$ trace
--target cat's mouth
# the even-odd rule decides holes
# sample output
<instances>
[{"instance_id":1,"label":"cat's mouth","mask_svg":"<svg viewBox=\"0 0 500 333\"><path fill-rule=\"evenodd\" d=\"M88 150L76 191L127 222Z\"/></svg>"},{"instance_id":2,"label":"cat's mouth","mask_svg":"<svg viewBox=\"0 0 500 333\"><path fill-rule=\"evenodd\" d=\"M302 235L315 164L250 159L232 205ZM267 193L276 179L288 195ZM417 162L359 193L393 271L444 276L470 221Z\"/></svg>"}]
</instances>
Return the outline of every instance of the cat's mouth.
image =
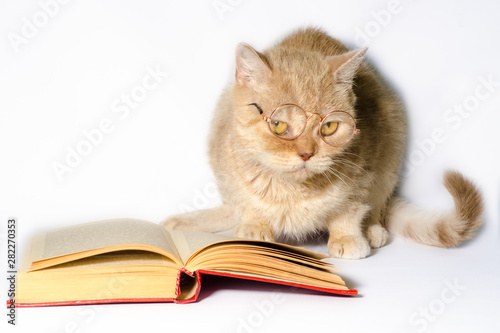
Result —
<instances>
[{"instance_id":1,"label":"cat's mouth","mask_svg":"<svg viewBox=\"0 0 500 333\"><path fill-rule=\"evenodd\" d=\"M277 162L274 166L272 162L272 164L277 171L282 174L295 178L303 179L308 178L323 171L320 166L318 169L318 163L315 161L294 161L294 163L290 163L292 161L287 161L288 163L283 163Z\"/></svg>"},{"instance_id":2,"label":"cat's mouth","mask_svg":"<svg viewBox=\"0 0 500 333\"><path fill-rule=\"evenodd\" d=\"M291 170L289 171L292 173L299 174L303 174L311 172L311 170L308 163L307 162L303 162L295 167Z\"/></svg>"},{"instance_id":3,"label":"cat's mouth","mask_svg":"<svg viewBox=\"0 0 500 333\"><path fill-rule=\"evenodd\" d=\"M307 171L309 170L306 163L303 163L302 166L300 166L297 170L297 172L302 172Z\"/></svg>"},{"instance_id":4,"label":"cat's mouth","mask_svg":"<svg viewBox=\"0 0 500 333\"><path fill-rule=\"evenodd\" d=\"M316 163L317 162L311 163L311 161L305 161L295 165L295 166L289 169L288 174L289 174L296 177L303 178L307 178L325 171L322 164L320 164Z\"/></svg>"}]
</instances>

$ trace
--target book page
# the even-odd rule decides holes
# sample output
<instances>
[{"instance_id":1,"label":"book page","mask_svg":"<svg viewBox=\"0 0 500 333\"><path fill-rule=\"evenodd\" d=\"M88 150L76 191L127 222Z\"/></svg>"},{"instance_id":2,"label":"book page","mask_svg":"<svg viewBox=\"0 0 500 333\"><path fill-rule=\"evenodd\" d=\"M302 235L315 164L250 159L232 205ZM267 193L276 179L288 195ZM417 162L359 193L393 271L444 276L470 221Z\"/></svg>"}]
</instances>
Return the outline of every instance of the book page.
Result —
<instances>
[{"instance_id":1,"label":"book page","mask_svg":"<svg viewBox=\"0 0 500 333\"><path fill-rule=\"evenodd\" d=\"M184 264L185 264L190 257L199 250L200 250L210 245L220 242L236 240L241 240L241 238L224 235L200 232L191 231L175 230L170 230L169 232L178 251L179 257Z\"/></svg>"},{"instance_id":2,"label":"book page","mask_svg":"<svg viewBox=\"0 0 500 333\"><path fill-rule=\"evenodd\" d=\"M173 267L176 272L179 269L172 262L163 256L158 254L142 251L132 251L124 251L102 254L73 261L47 268L43 271L47 272L64 270L71 271L75 271L75 269L83 269L87 272L93 269L105 269L109 270L118 267L122 267L131 268L144 266L145 267L163 267L168 266Z\"/></svg>"},{"instance_id":3,"label":"book page","mask_svg":"<svg viewBox=\"0 0 500 333\"><path fill-rule=\"evenodd\" d=\"M163 228L157 224L146 221L134 219L114 219L88 223L57 229L39 234L34 237L32 246L31 257L32 262L40 261L62 256L98 249L121 245L138 244L161 249L178 257L178 252L173 244L169 234L165 232Z\"/></svg>"},{"instance_id":4,"label":"book page","mask_svg":"<svg viewBox=\"0 0 500 333\"><path fill-rule=\"evenodd\" d=\"M212 245L234 241L243 245L248 244L256 245L263 248L280 248L290 252L307 256L318 259L323 259L328 257L328 256L317 253L298 247L280 243L243 239L239 237L215 234L191 231L171 230L169 232L178 251L179 257L184 264L199 251Z\"/></svg>"}]
</instances>

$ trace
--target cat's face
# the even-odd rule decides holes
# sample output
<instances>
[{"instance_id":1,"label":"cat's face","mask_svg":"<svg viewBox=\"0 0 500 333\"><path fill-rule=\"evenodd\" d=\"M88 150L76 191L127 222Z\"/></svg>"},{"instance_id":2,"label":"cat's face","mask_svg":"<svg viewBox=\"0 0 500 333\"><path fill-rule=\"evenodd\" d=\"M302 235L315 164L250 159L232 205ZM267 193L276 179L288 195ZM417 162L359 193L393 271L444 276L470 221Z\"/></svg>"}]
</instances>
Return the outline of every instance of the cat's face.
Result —
<instances>
[{"instance_id":1,"label":"cat's face","mask_svg":"<svg viewBox=\"0 0 500 333\"><path fill-rule=\"evenodd\" d=\"M237 50L237 64L236 83L232 93L236 109L233 121L236 141L247 154L260 166L281 176L304 180L315 174L322 173L328 170L334 162L333 158L349 145L335 147L328 144L321 138L320 119L333 111L344 111L355 117L354 103L355 99L352 93L352 78L363 54L358 54L359 60L354 69L349 67L350 75L336 75L357 53L344 57L324 57L317 53L276 49L269 53L265 59L247 45L241 44ZM275 134L286 130L286 124L269 124L263 120L262 114L269 117L276 108L286 104L295 104L305 111L307 116L314 114L305 123L305 127L301 135L292 140L286 140Z\"/></svg>"}]
</instances>

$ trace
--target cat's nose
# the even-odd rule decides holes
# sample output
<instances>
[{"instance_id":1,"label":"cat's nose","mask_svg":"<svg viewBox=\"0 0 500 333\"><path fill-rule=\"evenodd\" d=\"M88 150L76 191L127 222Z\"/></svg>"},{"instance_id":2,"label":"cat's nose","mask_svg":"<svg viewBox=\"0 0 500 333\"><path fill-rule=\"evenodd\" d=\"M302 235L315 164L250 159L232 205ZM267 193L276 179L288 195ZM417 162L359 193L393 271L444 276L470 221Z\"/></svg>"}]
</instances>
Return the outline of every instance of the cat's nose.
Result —
<instances>
[{"instance_id":1,"label":"cat's nose","mask_svg":"<svg viewBox=\"0 0 500 333\"><path fill-rule=\"evenodd\" d=\"M299 154L298 154L302 159L303 161L307 161L315 154L311 152L299 152Z\"/></svg>"}]
</instances>

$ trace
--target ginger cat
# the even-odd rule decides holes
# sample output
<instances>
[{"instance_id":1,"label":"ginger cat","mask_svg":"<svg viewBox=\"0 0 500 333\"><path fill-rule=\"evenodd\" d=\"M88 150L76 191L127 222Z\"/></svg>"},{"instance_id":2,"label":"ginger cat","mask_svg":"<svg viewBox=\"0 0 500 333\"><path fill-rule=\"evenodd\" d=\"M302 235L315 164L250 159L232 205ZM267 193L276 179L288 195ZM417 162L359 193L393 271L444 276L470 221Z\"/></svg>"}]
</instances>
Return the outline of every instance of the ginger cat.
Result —
<instances>
[{"instance_id":1,"label":"ginger cat","mask_svg":"<svg viewBox=\"0 0 500 333\"><path fill-rule=\"evenodd\" d=\"M223 202L223 206L171 217L162 223L167 228L217 232L233 228L236 236L261 240L288 239L301 239L319 232L329 231L328 249L332 256L352 259L365 258L372 249L386 245L390 232L425 244L448 247L455 246L473 236L482 221L482 197L476 187L457 172L446 172L443 182L455 201L455 211L439 214L423 211L394 196L402 164L407 130L404 108L392 92L362 60L367 49L350 51L343 45L320 30L311 28L295 32L275 46L261 53L242 43L237 46L235 81L231 88L224 91L216 108L209 141L209 157Z\"/></svg>"}]
</instances>

